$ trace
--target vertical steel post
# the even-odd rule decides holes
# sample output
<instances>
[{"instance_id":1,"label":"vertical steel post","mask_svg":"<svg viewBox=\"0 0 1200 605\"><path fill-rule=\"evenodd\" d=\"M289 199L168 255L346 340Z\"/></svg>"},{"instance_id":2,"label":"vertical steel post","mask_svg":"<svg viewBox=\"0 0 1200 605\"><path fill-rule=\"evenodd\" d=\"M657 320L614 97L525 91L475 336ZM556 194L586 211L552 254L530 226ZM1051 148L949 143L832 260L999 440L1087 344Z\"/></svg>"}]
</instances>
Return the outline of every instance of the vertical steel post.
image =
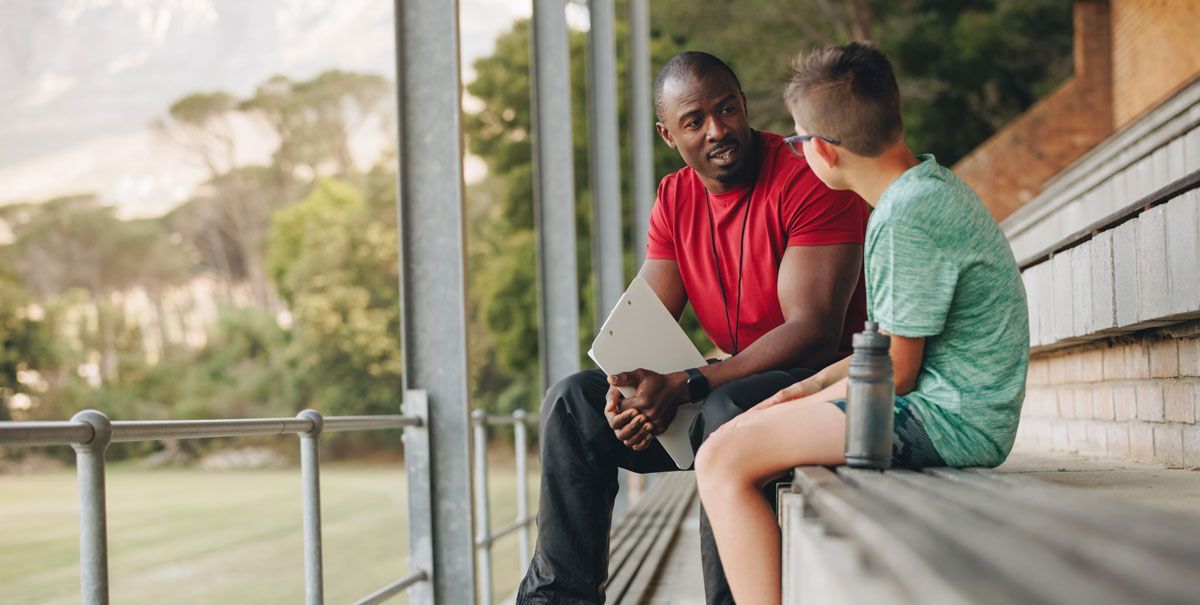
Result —
<instances>
[{"instance_id":1,"label":"vertical steel post","mask_svg":"<svg viewBox=\"0 0 1200 605\"><path fill-rule=\"evenodd\" d=\"M433 578L432 600L442 603L469 603L475 596L475 572L473 553L467 351L464 221L458 7L457 0L395 0L398 121L398 199L402 308L402 334L406 387L426 390L429 402L428 435L432 454L429 475L431 479Z\"/></svg>"},{"instance_id":2,"label":"vertical steel post","mask_svg":"<svg viewBox=\"0 0 1200 605\"><path fill-rule=\"evenodd\" d=\"M515 424L514 428L517 489L517 521L524 524L529 517L527 458L528 454L527 433L527 414L525 410L519 409L514 412ZM526 573L530 560L530 528L527 524L518 530L519 534L519 552L522 577Z\"/></svg>"},{"instance_id":3,"label":"vertical steel post","mask_svg":"<svg viewBox=\"0 0 1200 605\"><path fill-rule=\"evenodd\" d=\"M298 418L306 419L312 422L313 427L308 433L299 433L300 443L303 511L303 533L305 557L305 576L306 604L311 605L323 605L323 558L320 503L319 452L319 440L323 427L323 416L314 410L308 409L298 414Z\"/></svg>"},{"instance_id":4,"label":"vertical steel post","mask_svg":"<svg viewBox=\"0 0 1200 605\"><path fill-rule=\"evenodd\" d=\"M590 19L588 54L589 60L589 119L590 169L589 173L594 217L593 240L593 256L596 268L596 327L601 325L624 291L621 207L618 140L619 136L613 0L588 0Z\"/></svg>"},{"instance_id":5,"label":"vertical steel post","mask_svg":"<svg viewBox=\"0 0 1200 605\"><path fill-rule=\"evenodd\" d=\"M112 427L108 418L101 412L94 410L84 410L73 416L72 421L88 423L93 429L93 437L88 442L72 444L77 456L77 475L80 500L80 534L81 602L86 605L107 605L109 600L107 543L105 461L106 451L112 439Z\"/></svg>"},{"instance_id":6,"label":"vertical steel post","mask_svg":"<svg viewBox=\"0 0 1200 605\"><path fill-rule=\"evenodd\" d=\"M634 213L634 256L638 264L645 260L649 219L656 194L653 159L654 125L652 110L651 69L649 47L650 38L649 29L649 0L630 0L630 120L632 193Z\"/></svg>"},{"instance_id":7,"label":"vertical steel post","mask_svg":"<svg viewBox=\"0 0 1200 605\"><path fill-rule=\"evenodd\" d=\"M422 425L415 427L405 427L403 435L407 490L408 495L409 553L409 573L425 571L431 580L414 584L408 591L410 602L415 605L432 605L434 601L432 579L435 575L433 556L433 480L431 474L427 394L421 390L410 390L405 392L402 410L402 414L419 418Z\"/></svg>"},{"instance_id":8,"label":"vertical steel post","mask_svg":"<svg viewBox=\"0 0 1200 605\"><path fill-rule=\"evenodd\" d=\"M492 579L490 521L488 486L486 416L484 410L477 410L473 413L475 465L474 469L476 508L476 539L479 567L479 593L478 604L491 605Z\"/></svg>"},{"instance_id":9,"label":"vertical steel post","mask_svg":"<svg viewBox=\"0 0 1200 605\"><path fill-rule=\"evenodd\" d=\"M535 218L538 241L538 259L540 339L539 355L543 390L559 380L580 370L579 323L575 238L575 208L569 52L564 0L533 0L531 60Z\"/></svg>"}]
</instances>

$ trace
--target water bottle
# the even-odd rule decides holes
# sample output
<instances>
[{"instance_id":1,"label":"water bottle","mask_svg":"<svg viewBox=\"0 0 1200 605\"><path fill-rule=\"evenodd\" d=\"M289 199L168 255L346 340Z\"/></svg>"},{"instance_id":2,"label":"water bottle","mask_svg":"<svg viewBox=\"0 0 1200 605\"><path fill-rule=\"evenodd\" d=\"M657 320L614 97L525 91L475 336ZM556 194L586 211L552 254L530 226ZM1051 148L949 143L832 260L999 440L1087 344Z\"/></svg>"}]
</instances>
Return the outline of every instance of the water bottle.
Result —
<instances>
[{"instance_id":1,"label":"water bottle","mask_svg":"<svg viewBox=\"0 0 1200 605\"><path fill-rule=\"evenodd\" d=\"M893 409L895 392L892 365L889 354L890 339L887 335L880 333L876 322L866 321L864 332L853 335L853 351L850 364L846 405L846 462L849 466L858 468L885 469L890 467L894 416Z\"/></svg>"}]
</instances>

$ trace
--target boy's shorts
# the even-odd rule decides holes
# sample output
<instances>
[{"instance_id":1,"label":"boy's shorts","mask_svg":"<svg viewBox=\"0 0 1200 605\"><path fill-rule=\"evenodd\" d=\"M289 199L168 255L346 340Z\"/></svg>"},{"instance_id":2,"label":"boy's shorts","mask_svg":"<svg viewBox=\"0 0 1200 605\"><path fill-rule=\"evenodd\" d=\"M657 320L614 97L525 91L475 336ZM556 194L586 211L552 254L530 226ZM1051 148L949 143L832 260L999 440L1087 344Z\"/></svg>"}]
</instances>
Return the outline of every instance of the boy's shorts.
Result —
<instances>
[{"instance_id":1,"label":"boy's shorts","mask_svg":"<svg viewBox=\"0 0 1200 605\"><path fill-rule=\"evenodd\" d=\"M934 447L920 419L907 401L900 397L896 397L894 407L894 417L891 467L915 470L927 467L947 466ZM830 401L845 413L846 403L845 398Z\"/></svg>"}]
</instances>

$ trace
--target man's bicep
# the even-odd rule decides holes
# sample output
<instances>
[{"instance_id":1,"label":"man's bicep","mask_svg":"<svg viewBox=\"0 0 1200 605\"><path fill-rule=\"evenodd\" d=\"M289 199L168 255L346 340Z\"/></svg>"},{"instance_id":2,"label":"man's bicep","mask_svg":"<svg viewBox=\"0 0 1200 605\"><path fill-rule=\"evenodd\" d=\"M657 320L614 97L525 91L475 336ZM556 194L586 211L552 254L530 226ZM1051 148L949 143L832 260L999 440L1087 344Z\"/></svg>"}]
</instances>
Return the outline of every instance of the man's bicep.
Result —
<instances>
[{"instance_id":1,"label":"man's bicep","mask_svg":"<svg viewBox=\"0 0 1200 605\"><path fill-rule=\"evenodd\" d=\"M645 279L665 306L678 321L688 300L677 262L672 260L656 259L647 259L643 264L639 272L639 276Z\"/></svg>"},{"instance_id":2,"label":"man's bicep","mask_svg":"<svg viewBox=\"0 0 1200 605\"><path fill-rule=\"evenodd\" d=\"M858 244L838 244L822 246L793 246L786 249L779 273L778 293L780 306L785 320L804 319L816 321L834 328L839 335L845 319L845 315L859 278L862 267L862 246Z\"/></svg>"}]
</instances>

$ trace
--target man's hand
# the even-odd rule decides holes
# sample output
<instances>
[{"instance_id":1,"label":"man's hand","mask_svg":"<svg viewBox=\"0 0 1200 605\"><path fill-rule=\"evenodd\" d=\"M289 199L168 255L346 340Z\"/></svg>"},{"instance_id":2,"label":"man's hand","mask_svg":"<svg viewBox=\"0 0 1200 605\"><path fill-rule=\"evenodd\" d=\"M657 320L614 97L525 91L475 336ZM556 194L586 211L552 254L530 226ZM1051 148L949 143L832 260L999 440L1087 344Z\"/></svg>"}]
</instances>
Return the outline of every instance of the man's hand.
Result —
<instances>
[{"instance_id":1,"label":"man's hand","mask_svg":"<svg viewBox=\"0 0 1200 605\"><path fill-rule=\"evenodd\" d=\"M635 451L639 451L648 446L653 436L653 426L648 423L644 415L632 408L621 410L621 402L624 398L618 387L612 386L607 393L604 413L610 427L621 442Z\"/></svg>"},{"instance_id":2,"label":"man's hand","mask_svg":"<svg viewBox=\"0 0 1200 605\"><path fill-rule=\"evenodd\" d=\"M614 387L631 387L635 389L635 395L624 400L624 407L635 409L645 416L649 430L656 435L664 432L673 419L679 405L686 402L686 373L680 372L664 375L649 370L640 369L616 374L609 377L609 384Z\"/></svg>"},{"instance_id":3,"label":"man's hand","mask_svg":"<svg viewBox=\"0 0 1200 605\"><path fill-rule=\"evenodd\" d=\"M818 374L784 388L754 407L764 409L773 406L777 404L802 398L818 393L826 387Z\"/></svg>"}]
</instances>

